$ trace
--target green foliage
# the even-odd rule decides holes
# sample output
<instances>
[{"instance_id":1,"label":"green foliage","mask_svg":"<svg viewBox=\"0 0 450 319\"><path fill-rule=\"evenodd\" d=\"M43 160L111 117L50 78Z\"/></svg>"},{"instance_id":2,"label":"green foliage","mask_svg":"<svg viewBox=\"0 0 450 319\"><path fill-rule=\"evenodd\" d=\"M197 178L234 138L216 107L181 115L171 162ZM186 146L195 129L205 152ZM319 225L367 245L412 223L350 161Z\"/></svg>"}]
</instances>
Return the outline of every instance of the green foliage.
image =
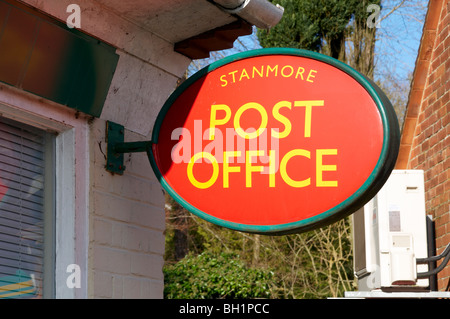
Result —
<instances>
[{"instance_id":1,"label":"green foliage","mask_svg":"<svg viewBox=\"0 0 450 319\"><path fill-rule=\"evenodd\" d=\"M270 1L279 4L284 7L284 12L282 20L273 28L269 31L263 30L258 30L258 36L260 43L263 47L278 47L301 48L314 51L319 51L321 46L320 30L318 25L313 21L308 13L308 8L311 4L305 1L280 0L278 1Z\"/></svg>"},{"instance_id":2,"label":"green foliage","mask_svg":"<svg viewBox=\"0 0 450 319\"><path fill-rule=\"evenodd\" d=\"M267 270L260 268L249 268L244 262L240 260L238 254L226 253L215 254L209 252L205 252L199 255L189 254L182 260L175 264L166 266L164 269L165 283L164 296L169 299L214 299L221 298L225 299L242 298L267 298L271 296L270 287L273 280L273 273Z\"/></svg>"},{"instance_id":3,"label":"green foliage","mask_svg":"<svg viewBox=\"0 0 450 319\"><path fill-rule=\"evenodd\" d=\"M333 0L271 0L271 2L279 4L284 7L285 11L282 19L275 27L268 31L264 30L258 30L258 36L260 43L263 47L286 47L304 49L324 53L324 47L327 54L335 58L342 59L344 52L344 43L346 38L354 29L350 23L355 20L358 25L365 23L368 16L367 7L370 4L380 4L380 0Z\"/></svg>"},{"instance_id":4,"label":"green foliage","mask_svg":"<svg viewBox=\"0 0 450 319\"><path fill-rule=\"evenodd\" d=\"M343 296L344 292L353 289L355 284L353 273L351 238L351 228L350 219L346 218L326 227L299 234L295 234L284 236L267 236L261 237L259 263L263 265L269 265L274 272L276 285L273 289L273 298L316 299Z\"/></svg>"},{"instance_id":5,"label":"green foliage","mask_svg":"<svg viewBox=\"0 0 450 319\"><path fill-rule=\"evenodd\" d=\"M203 236L202 229L198 227L198 224L192 221L191 214L166 193L166 219L165 242L165 260L169 262L175 262L183 258L188 252L195 253L200 253L205 249L204 245L208 240Z\"/></svg>"},{"instance_id":6,"label":"green foliage","mask_svg":"<svg viewBox=\"0 0 450 319\"><path fill-rule=\"evenodd\" d=\"M258 297L295 299L300 298L313 299L343 296L344 291L352 290L355 283L352 264L351 231L350 219L346 218L330 226L304 233L281 236L266 236L242 233L214 225L191 215L191 230L197 232L196 238L202 238L202 241L190 242L188 256L179 261L166 258L165 275L165 298L253 298ZM254 287L256 281L264 294L249 293L249 287ZM224 291L230 291L231 287L235 287L235 292L225 295ZM217 277L228 278L221 282ZM193 238L188 235L188 241Z\"/></svg>"}]
</instances>

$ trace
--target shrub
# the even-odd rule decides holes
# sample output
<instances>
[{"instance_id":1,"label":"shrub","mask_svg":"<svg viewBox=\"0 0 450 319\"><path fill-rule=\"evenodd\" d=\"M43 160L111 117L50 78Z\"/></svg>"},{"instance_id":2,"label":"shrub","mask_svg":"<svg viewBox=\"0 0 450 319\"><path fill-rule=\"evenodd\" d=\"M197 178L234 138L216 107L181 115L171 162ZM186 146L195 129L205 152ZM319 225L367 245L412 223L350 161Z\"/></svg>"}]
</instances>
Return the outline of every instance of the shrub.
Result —
<instances>
[{"instance_id":1,"label":"shrub","mask_svg":"<svg viewBox=\"0 0 450 319\"><path fill-rule=\"evenodd\" d=\"M207 252L197 255L187 255L184 259L177 263L172 265L167 265L164 269L165 283L164 294L165 298L172 299L214 299L221 298L226 299L241 298L245 299L256 298L269 298L271 294L270 285L273 278L273 272L263 269L257 269L246 266L239 258L236 254L221 253L218 255Z\"/></svg>"}]
</instances>

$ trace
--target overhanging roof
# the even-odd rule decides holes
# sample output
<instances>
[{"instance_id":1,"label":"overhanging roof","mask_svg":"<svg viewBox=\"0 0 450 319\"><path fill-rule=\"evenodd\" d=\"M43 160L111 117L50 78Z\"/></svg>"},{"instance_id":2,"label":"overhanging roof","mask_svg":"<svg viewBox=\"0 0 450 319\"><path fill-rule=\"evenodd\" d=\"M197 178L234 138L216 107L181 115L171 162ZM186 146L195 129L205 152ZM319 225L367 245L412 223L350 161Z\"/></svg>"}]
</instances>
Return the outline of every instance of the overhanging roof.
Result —
<instances>
[{"instance_id":1,"label":"overhanging roof","mask_svg":"<svg viewBox=\"0 0 450 319\"><path fill-rule=\"evenodd\" d=\"M170 42L176 44L177 51L193 59L205 57L205 52L220 50L232 47L234 40L240 36L250 34L252 25L262 28L269 28L278 23L282 16L283 9L270 3L266 0L94 0L98 3L126 19Z\"/></svg>"}]
</instances>

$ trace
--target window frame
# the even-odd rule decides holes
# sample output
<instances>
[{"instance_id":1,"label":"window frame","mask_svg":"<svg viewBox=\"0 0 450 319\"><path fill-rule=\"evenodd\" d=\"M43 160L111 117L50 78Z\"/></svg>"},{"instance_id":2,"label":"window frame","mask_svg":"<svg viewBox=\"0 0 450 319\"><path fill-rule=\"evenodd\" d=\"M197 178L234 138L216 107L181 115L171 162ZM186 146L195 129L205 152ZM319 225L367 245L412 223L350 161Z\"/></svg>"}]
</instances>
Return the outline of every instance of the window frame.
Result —
<instances>
[{"instance_id":1,"label":"window frame","mask_svg":"<svg viewBox=\"0 0 450 319\"><path fill-rule=\"evenodd\" d=\"M71 299L76 298L87 298L88 292L88 273L89 217L89 170L85 168L89 162L89 125L86 118L75 116L75 112L53 103L35 97L24 92L0 83L0 90L4 93L0 97L0 114L6 118L54 133L54 180L55 196L54 223L55 230L54 245L54 285L51 294L53 298ZM68 265L78 264L81 275L81 288L72 288L67 285L68 278L71 274L68 269Z\"/></svg>"},{"instance_id":2,"label":"window frame","mask_svg":"<svg viewBox=\"0 0 450 319\"><path fill-rule=\"evenodd\" d=\"M14 130L18 129L20 132L32 129L31 134L36 134L42 137L42 141L40 150L43 152L43 163L44 167L43 174L43 178L44 182L42 190L43 194L42 211L42 218L44 223L42 230L43 246L42 244L43 254L41 258L42 262L42 267L41 290L39 293L42 298L54 298L55 294L55 279L54 275L55 263L55 255L54 251L55 243L55 191L54 179L55 175L54 167L55 161L55 151L54 153L55 135L39 128L11 119L0 114L0 120L10 127ZM14 133L9 133L10 139L5 140L15 143L20 143L27 134L17 136L13 138ZM19 219L22 214L20 211L13 212ZM20 175L17 176L16 182L21 179ZM20 232L27 230L21 227ZM18 294L17 296L20 298L24 295ZM26 144L20 144L27 148ZM7 160L4 164L8 164ZM37 257L37 255L30 255Z\"/></svg>"}]
</instances>

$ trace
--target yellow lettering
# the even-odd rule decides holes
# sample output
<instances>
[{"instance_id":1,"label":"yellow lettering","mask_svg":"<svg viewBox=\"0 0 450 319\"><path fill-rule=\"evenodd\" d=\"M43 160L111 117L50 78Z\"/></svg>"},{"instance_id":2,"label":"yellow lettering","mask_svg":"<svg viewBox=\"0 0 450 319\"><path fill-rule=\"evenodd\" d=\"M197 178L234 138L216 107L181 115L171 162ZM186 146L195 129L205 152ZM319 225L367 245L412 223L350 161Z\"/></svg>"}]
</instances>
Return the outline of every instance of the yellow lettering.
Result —
<instances>
[{"instance_id":1,"label":"yellow lettering","mask_svg":"<svg viewBox=\"0 0 450 319\"><path fill-rule=\"evenodd\" d=\"M244 68L241 73L241 75L239 79L240 82L244 76L245 77L248 79L250 79L250 78L246 70Z\"/></svg>"},{"instance_id":2,"label":"yellow lettering","mask_svg":"<svg viewBox=\"0 0 450 319\"><path fill-rule=\"evenodd\" d=\"M309 75L308 73L307 81L312 83L315 82L309 79L311 78L315 78L315 75L313 75L313 72L316 73L318 72L315 70L310 70Z\"/></svg>"},{"instance_id":3,"label":"yellow lettering","mask_svg":"<svg viewBox=\"0 0 450 319\"><path fill-rule=\"evenodd\" d=\"M297 79L300 74L301 79L304 80L303 78L303 74L305 70L303 67L299 67L297 70L297 72L295 78Z\"/></svg>"},{"instance_id":4,"label":"yellow lettering","mask_svg":"<svg viewBox=\"0 0 450 319\"><path fill-rule=\"evenodd\" d=\"M205 189L210 187L217 181L220 170L218 162L214 155L203 151L195 154L190 160L187 166L187 175L189 180L193 186L199 189ZM268 166L258 165L254 159L260 157L265 156L265 150L245 150L245 187L249 188L253 186L252 174L256 172L269 175L269 187L274 188L276 183L277 163L276 156L277 154L275 150L268 151L269 161ZM311 152L304 149L295 149L286 153L279 164L279 170L282 180L288 185L295 188L303 188L311 185L311 176L302 180L295 180L289 175L287 166L289 162L293 157L298 156L311 160ZM323 172L337 172L337 165L327 165L323 164L323 160L324 156L333 155L338 155L338 149L316 149L316 156L315 164L316 172L316 187L338 187L338 180L324 180ZM223 151L223 188L230 188L230 173L241 173L241 167L239 164L233 165L229 165L232 163L237 163L237 158L241 157L242 151ZM204 159L212 165L212 173L208 180L204 181L199 181L194 175L194 167L197 162Z\"/></svg>"},{"instance_id":5,"label":"yellow lettering","mask_svg":"<svg viewBox=\"0 0 450 319\"><path fill-rule=\"evenodd\" d=\"M281 75L284 77L288 77L292 76L292 75L294 71L293 67L289 65L284 66L281 70ZM288 73L287 76L284 72L284 71L286 68L290 68L290 73Z\"/></svg>"},{"instance_id":6,"label":"yellow lettering","mask_svg":"<svg viewBox=\"0 0 450 319\"><path fill-rule=\"evenodd\" d=\"M229 188L229 173L232 172L240 172L240 167L238 166L230 167L229 164L229 157L240 157L242 152L238 151L225 151L223 154L223 187L225 188Z\"/></svg>"},{"instance_id":7,"label":"yellow lettering","mask_svg":"<svg viewBox=\"0 0 450 319\"><path fill-rule=\"evenodd\" d=\"M252 187L252 178L251 176L252 172L262 172L263 170L263 166L253 166L252 163L252 157L257 156L262 156L264 155L264 151L258 150L249 150L251 151L246 151L246 187Z\"/></svg>"},{"instance_id":8,"label":"yellow lettering","mask_svg":"<svg viewBox=\"0 0 450 319\"><path fill-rule=\"evenodd\" d=\"M291 109L292 103L287 101L281 101L277 103L273 107L272 111L273 117L280 122L286 127L284 128L283 132L279 132L273 129L272 130L272 136L273 136L280 139L280 138L284 138L288 136L289 135L291 131L292 125L289 119L279 113L280 108L286 107L290 109Z\"/></svg>"},{"instance_id":9,"label":"yellow lettering","mask_svg":"<svg viewBox=\"0 0 450 319\"><path fill-rule=\"evenodd\" d=\"M337 155L337 149L317 149L316 152L316 186L319 187L337 187L339 182L335 181L323 181L323 171L336 171L338 166L334 165L323 165L323 156L326 155Z\"/></svg>"},{"instance_id":10,"label":"yellow lettering","mask_svg":"<svg viewBox=\"0 0 450 319\"><path fill-rule=\"evenodd\" d=\"M252 139L258 137L266 128L268 121L268 116L266 111L264 107L257 103L253 102L249 102L240 107L237 111L234 118L234 127L237 134L246 139ZM254 132L247 133L241 128L240 123L240 118L244 112L249 109L254 109L258 111L261 115L261 123L259 129Z\"/></svg>"},{"instance_id":11,"label":"yellow lettering","mask_svg":"<svg viewBox=\"0 0 450 319\"><path fill-rule=\"evenodd\" d=\"M256 77L255 76L255 72L256 73L261 77L265 76L264 75L264 66L261 66L261 70L260 71L254 66L253 65L252 78Z\"/></svg>"},{"instance_id":12,"label":"yellow lettering","mask_svg":"<svg viewBox=\"0 0 450 319\"><path fill-rule=\"evenodd\" d=\"M277 76L278 69L278 65L275 65L273 68L269 65L267 65L266 77L270 76L269 75L269 72L275 72L275 76Z\"/></svg>"},{"instance_id":13,"label":"yellow lettering","mask_svg":"<svg viewBox=\"0 0 450 319\"><path fill-rule=\"evenodd\" d=\"M308 101L294 101L294 107L300 106L301 107L305 107L305 122L304 133L304 137L311 137L311 124L312 110L312 106L323 106L324 104L324 100L312 100Z\"/></svg>"},{"instance_id":14,"label":"yellow lettering","mask_svg":"<svg viewBox=\"0 0 450 319\"><path fill-rule=\"evenodd\" d=\"M187 174L188 178L192 185L200 189L205 189L210 187L214 184L218 177L219 171L219 167L218 163L216 159L212 154L205 152L199 152L193 156L188 164L187 169ZM194 165L196 161L203 158L208 159L213 167L213 172L209 180L205 182L200 182L194 177L193 170Z\"/></svg>"},{"instance_id":15,"label":"yellow lettering","mask_svg":"<svg viewBox=\"0 0 450 319\"><path fill-rule=\"evenodd\" d=\"M276 159L276 155L274 150L270 150L269 153L269 187L275 187L275 183L276 163L275 164Z\"/></svg>"},{"instance_id":16,"label":"yellow lettering","mask_svg":"<svg viewBox=\"0 0 450 319\"><path fill-rule=\"evenodd\" d=\"M228 73L231 75L232 75L233 81L233 83L237 82L235 80L235 74L236 72L237 74L238 70L236 70Z\"/></svg>"},{"instance_id":17,"label":"yellow lettering","mask_svg":"<svg viewBox=\"0 0 450 319\"><path fill-rule=\"evenodd\" d=\"M285 78L294 77L294 73L295 75L295 79L305 80L313 84L315 79L318 71L313 69L307 70L303 67L299 66L285 65L276 65L268 65L252 66L251 71L244 68L232 71L222 75L219 78L221 87L227 86L228 84L240 82L245 79L249 80L257 78L257 77L262 78L271 76L278 77L278 71L280 71L280 75Z\"/></svg>"},{"instance_id":18,"label":"yellow lettering","mask_svg":"<svg viewBox=\"0 0 450 319\"><path fill-rule=\"evenodd\" d=\"M222 75L220 78L221 82L222 82L224 83L220 86L225 87L228 83L229 82L225 79L226 75Z\"/></svg>"},{"instance_id":19,"label":"yellow lettering","mask_svg":"<svg viewBox=\"0 0 450 319\"><path fill-rule=\"evenodd\" d=\"M310 178L300 181L296 181L290 178L290 177L287 173L287 169L286 171L288 161L294 156L302 156L307 158L310 159L310 152L306 150L300 149L296 149L289 151L282 159L280 165L280 173L284 181L289 185L293 187L299 188L309 186L310 184Z\"/></svg>"},{"instance_id":20,"label":"yellow lettering","mask_svg":"<svg viewBox=\"0 0 450 319\"><path fill-rule=\"evenodd\" d=\"M229 107L227 105L223 104L218 104L216 105L211 105L210 121L209 140L213 140L214 138L215 130L215 126L218 125L222 125L226 123L230 120L231 116L231 111ZM217 119L217 111L220 110L225 111L225 117L221 119Z\"/></svg>"}]
</instances>

